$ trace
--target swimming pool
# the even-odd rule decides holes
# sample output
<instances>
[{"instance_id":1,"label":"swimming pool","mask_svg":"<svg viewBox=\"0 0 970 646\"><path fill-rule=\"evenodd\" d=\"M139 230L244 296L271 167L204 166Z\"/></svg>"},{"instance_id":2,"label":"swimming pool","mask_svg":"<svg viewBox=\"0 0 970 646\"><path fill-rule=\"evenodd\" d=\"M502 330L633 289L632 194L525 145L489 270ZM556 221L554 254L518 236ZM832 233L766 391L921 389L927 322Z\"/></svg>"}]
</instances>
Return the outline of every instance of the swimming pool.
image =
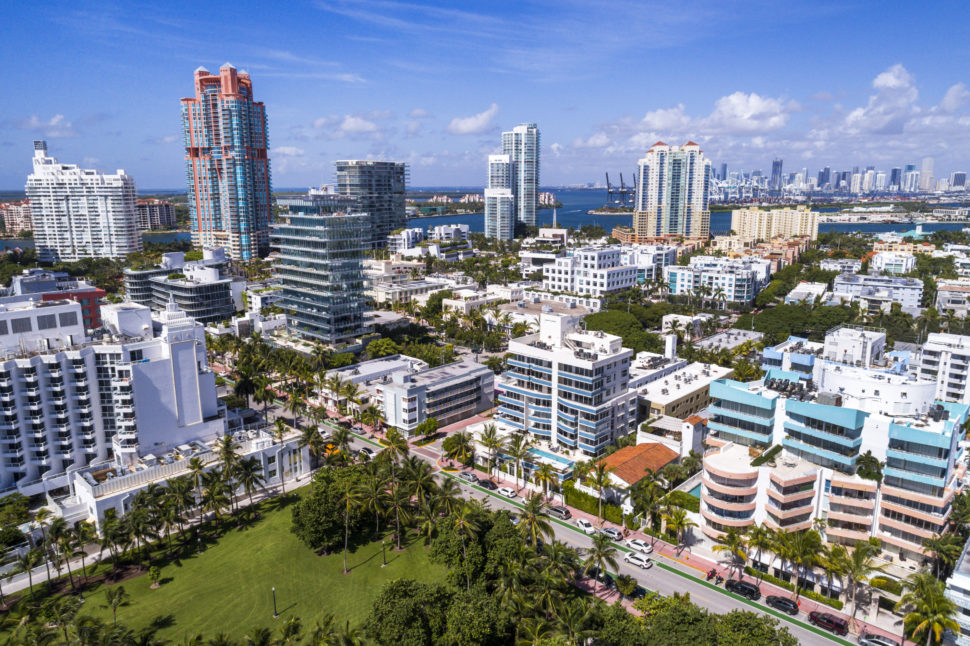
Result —
<instances>
[{"instance_id":1,"label":"swimming pool","mask_svg":"<svg viewBox=\"0 0 970 646\"><path fill-rule=\"evenodd\" d=\"M701 485L699 482L696 486L689 491L690 495L694 496L695 497L700 498Z\"/></svg>"},{"instance_id":2,"label":"swimming pool","mask_svg":"<svg viewBox=\"0 0 970 646\"><path fill-rule=\"evenodd\" d=\"M574 464L574 461L563 456L557 455L534 447L529 449L529 453L555 462L565 467L571 468Z\"/></svg>"}]
</instances>

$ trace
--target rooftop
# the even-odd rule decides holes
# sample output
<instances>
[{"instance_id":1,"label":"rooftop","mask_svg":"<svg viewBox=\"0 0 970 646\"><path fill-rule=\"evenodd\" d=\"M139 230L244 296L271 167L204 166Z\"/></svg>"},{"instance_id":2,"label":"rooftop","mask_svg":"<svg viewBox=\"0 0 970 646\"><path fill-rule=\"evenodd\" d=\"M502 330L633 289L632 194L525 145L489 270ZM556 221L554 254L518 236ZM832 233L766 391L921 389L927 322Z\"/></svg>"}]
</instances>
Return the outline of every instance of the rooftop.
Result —
<instances>
[{"instance_id":1,"label":"rooftop","mask_svg":"<svg viewBox=\"0 0 970 646\"><path fill-rule=\"evenodd\" d=\"M639 396L652 402L661 405L678 400L689 393L708 386L712 381L724 378L733 372L732 368L696 362L691 364L664 377L648 383L638 389Z\"/></svg>"},{"instance_id":2,"label":"rooftop","mask_svg":"<svg viewBox=\"0 0 970 646\"><path fill-rule=\"evenodd\" d=\"M730 329L699 340L694 342L694 346L708 350L716 350L721 348L731 350L741 345L746 342L754 342L759 340L764 336L763 333L750 330Z\"/></svg>"},{"instance_id":3,"label":"rooftop","mask_svg":"<svg viewBox=\"0 0 970 646\"><path fill-rule=\"evenodd\" d=\"M518 302L499 305L501 311L533 314L537 315L544 312L550 312L562 314L572 314L578 316L583 316L591 312L590 310L578 304L571 305L557 301L543 301L535 302L527 299Z\"/></svg>"},{"instance_id":4,"label":"rooftop","mask_svg":"<svg viewBox=\"0 0 970 646\"><path fill-rule=\"evenodd\" d=\"M625 447L602 459L598 462L611 469L614 475L628 484L632 485L644 478L648 471L657 472L667 465L678 459L679 455L671 449L660 443L645 443L637 445Z\"/></svg>"}]
</instances>

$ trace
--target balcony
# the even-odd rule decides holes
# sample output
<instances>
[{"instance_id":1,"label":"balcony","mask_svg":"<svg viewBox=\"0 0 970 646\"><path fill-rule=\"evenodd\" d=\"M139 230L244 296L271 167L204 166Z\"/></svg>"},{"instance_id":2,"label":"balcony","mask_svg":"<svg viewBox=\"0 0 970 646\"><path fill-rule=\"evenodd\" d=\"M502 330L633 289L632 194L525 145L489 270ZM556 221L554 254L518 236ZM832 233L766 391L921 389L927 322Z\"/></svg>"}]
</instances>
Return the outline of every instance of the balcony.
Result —
<instances>
[{"instance_id":1,"label":"balcony","mask_svg":"<svg viewBox=\"0 0 970 646\"><path fill-rule=\"evenodd\" d=\"M871 513L875 506L875 502L874 499L864 498L844 497L846 496L829 495L830 504L837 504L845 506L849 506L859 508L863 510L867 510Z\"/></svg>"}]
</instances>

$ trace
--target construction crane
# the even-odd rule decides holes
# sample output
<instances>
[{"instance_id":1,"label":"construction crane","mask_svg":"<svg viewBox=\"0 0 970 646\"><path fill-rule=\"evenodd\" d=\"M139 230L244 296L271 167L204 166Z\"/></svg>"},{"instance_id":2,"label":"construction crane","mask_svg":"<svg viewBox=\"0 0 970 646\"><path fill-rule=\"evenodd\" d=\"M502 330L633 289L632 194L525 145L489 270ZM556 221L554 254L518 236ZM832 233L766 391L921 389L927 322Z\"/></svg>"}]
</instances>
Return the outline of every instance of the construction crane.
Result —
<instances>
[{"instance_id":1,"label":"construction crane","mask_svg":"<svg viewBox=\"0 0 970 646\"><path fill-rule=\"evenodd\" d=\"M635 182L633 187L627 186L624 181L622 173L620 173L620 182L619 186L611 183L608 172L606 174L607 196L607 204L611 205L616 204L626 206L632 203L636 192L636 187Z\"/></svg>"}]
</instances>

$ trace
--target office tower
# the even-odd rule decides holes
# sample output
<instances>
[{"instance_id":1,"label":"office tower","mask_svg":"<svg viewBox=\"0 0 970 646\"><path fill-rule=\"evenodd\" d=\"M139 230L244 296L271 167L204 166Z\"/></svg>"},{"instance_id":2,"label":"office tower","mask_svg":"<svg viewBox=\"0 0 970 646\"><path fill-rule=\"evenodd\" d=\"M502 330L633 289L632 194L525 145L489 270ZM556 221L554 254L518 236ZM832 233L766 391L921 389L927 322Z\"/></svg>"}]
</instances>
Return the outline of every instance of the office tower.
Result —
<instances>
[{"instance_id":1,"label":"office tower","mask_svg":"<svg viewBox=\"0 0 970 646\"><path fill-rule=\"evenodd\" d=\"M967 175L966 172L956 171L951 174L950 183L951 188L955 189L962 188L966 188L966 179Z\"/></svg>"},{"instance_id":2,"label":"office tower","mask_svg":"<svg viewBox=\"0 0 970 646\"><path fill-rule=\"evenodd\" d=\"M514 237L515 201L512 190L513 165L509 154L490 155L488 159L488 185L484 192L484 232L486 237L501 240L510 240Z\"/></svg>"},{"instance_id":3,"label":"office tower","mask_svg":"<svg viewBox=\"0 0 970 646\"><path fill-rule=\"evenodd\" d=\"M192 241L194 245L226 248L233 259L246 261L265 256L269 250L269 225L272 200L266 113L263 103L254 101L252 83L248 74L226 63L215 76L201 66L194 71L195 97L181 99Z\"/></svg>"},{"instance_id":4,"label":"office tower","mask_svg":"<svg viewBox=\"0 0 970 646\"><path fill-rule=\"evenodd\" d=\"M358 213L366 213L369 217L363 241L366 248L375 249L384 247L391 232L406 226L405 196L407 179L407 164L399 162L355 160L336 161L337 179L337 193L346 197L353 198L356 204L352 209Z\"/></svg>"},{"instance_id":5,"label":"office tower","mask_svg":"<svg viewBox=\"0 0 970 646\"><path fill-rule=\"evenodd\" d=\"M368 213L348 213L341 210L347 203L341 195L323 195L282 199L277 200L280 211L272 233L273 242L280 254L274 268L281 285L281 297L277 304L287 312L287 327L291 333L320 341L331 346L342 346L371 331L364 323L365 304L363 266L364 251L368 248L370 217Z\"/></svg>"},{"instance_id":6,"label":"office tower","mask_svg":"<svg viewBox=\"0 0 970 646\"><path fill-rule=\"evenodd\" d=\"M903 192L913 193L919 191L920 181L920 171L912 170L903 173L903 186L902 188Z\"/></svg>"},{"instance_id":7,"label":"office tower","mask_svg":"<svg viewBox=\"0 0 970 646\"><path fill-rule=\"evenodd\" d=\"M769 188L776 191L781 189L783 184L783 176L782 172L783 166L783 159L777 158L773 160L772 165Z\"/></svg>"},{"instance_id":8,"label":"office tower","mask_svg":"<svg viewBox=\"0 0 970 646\"><path fill-rule=\"evenodd\" d=\"M889 179L889 185L890 189L898 191L902 185L902 169L899 167L895 167L891 169Z\"/></svg>"},{"instance_id":9,"label":"office tower","mask_svg":"<svg viewBox=\"0 0 970 646\"><path fill-rule=\"evenodd\" d=\"M922 160L921 165L919 185L919 190L924 191L930 191L935 188L934 165L934 161L932 157L927 157Z\"/></svg>"},{"instance_id":10,"label":"office tower","mask_svg":"<svg viewBox=\"0 0 970 646\"><path fill-rule=\"evenodd\" d=\"M33 172L27 178L26 192L30 207L38 259L42 262L70 262L85 258L120 258L142 249L142 241L138 230L135 207L136 191L133 178L120 169L114 174L108 174L70 164L61 164L54 158L48 156L46 141L34 141Z\"/></svg>"},{"instance_id":11,"label":"office tower","mask_svg":"<svg viewBox=\"0 0 970 646\"><path fill-rule=\"evenodd\" d=\"M819 171L817 184L819 189L823 189L830 184L831 180L831 168L827 166Z\"/></svg>"},{"instance_id":12,"label":"office tower","mask_svg":"<svg viewBox=\"0 0 970 646\"><path fill-rule=\"evenodd\" d=\"M726 163L722 163L720 167L720 175L719 179L724 182L727 178L727 165Z\"/></svg>"},{"instance_id":13,"label":"office tower","mask_svg":"<svg viewBox=\"0 0 970 646\"><path fill-rule=\"evenodd\" d=\"M502 155L509 155L512 175L511 188L514 200L515 218L516 222L531 226L537 226L538 192L540 177L540 133L535 123L517 125L512 131L502 133Z\"/></svg>"},{"instance_id":14,"label":"office tower","mask_svg":"<svg viewBox=\"0 0 970 646\"><path fill-rule=\"evenodd\" d=\"M887 186L886 182L887 176L885 172L881 172L876 173L875 190L880 191L886 190Z\"/></svg>"},{"instance_id":15,"label":"office tower","mask_svg":"<svg viewBox=\"0 0 970 646\"><path fill-rule=\"evenodd\" d=\"M859 173L853 173L851 177L850 188L850 192L854 194L860 193L862 188L862 175Z\"/></svg>"},{"instance_id":16,"label":"office tower","mask_svg":"<svg viewBox=\"0 0 970 646\"><path fill-rule=\"evenodd\" d=\"M639 162L639 176L636 205L633 220L634 233L641 238L673 234L694 237L708 238L710 217L709 201L711 162L705 158L698 144L690 142L681 147L670 146L662 142L656 142Z\"/></svg>"},{"instance_id":17,"label":"office tower","mask_svg":"<svg viewBox=\"0 0 970 646\"><path fill-rule=\"evenodd\" d=\"M876 174L874 170L866 170L862 180L862 192L868 193L873 191L875 188L875 184Z\"/></svg>"}]
</instances>

